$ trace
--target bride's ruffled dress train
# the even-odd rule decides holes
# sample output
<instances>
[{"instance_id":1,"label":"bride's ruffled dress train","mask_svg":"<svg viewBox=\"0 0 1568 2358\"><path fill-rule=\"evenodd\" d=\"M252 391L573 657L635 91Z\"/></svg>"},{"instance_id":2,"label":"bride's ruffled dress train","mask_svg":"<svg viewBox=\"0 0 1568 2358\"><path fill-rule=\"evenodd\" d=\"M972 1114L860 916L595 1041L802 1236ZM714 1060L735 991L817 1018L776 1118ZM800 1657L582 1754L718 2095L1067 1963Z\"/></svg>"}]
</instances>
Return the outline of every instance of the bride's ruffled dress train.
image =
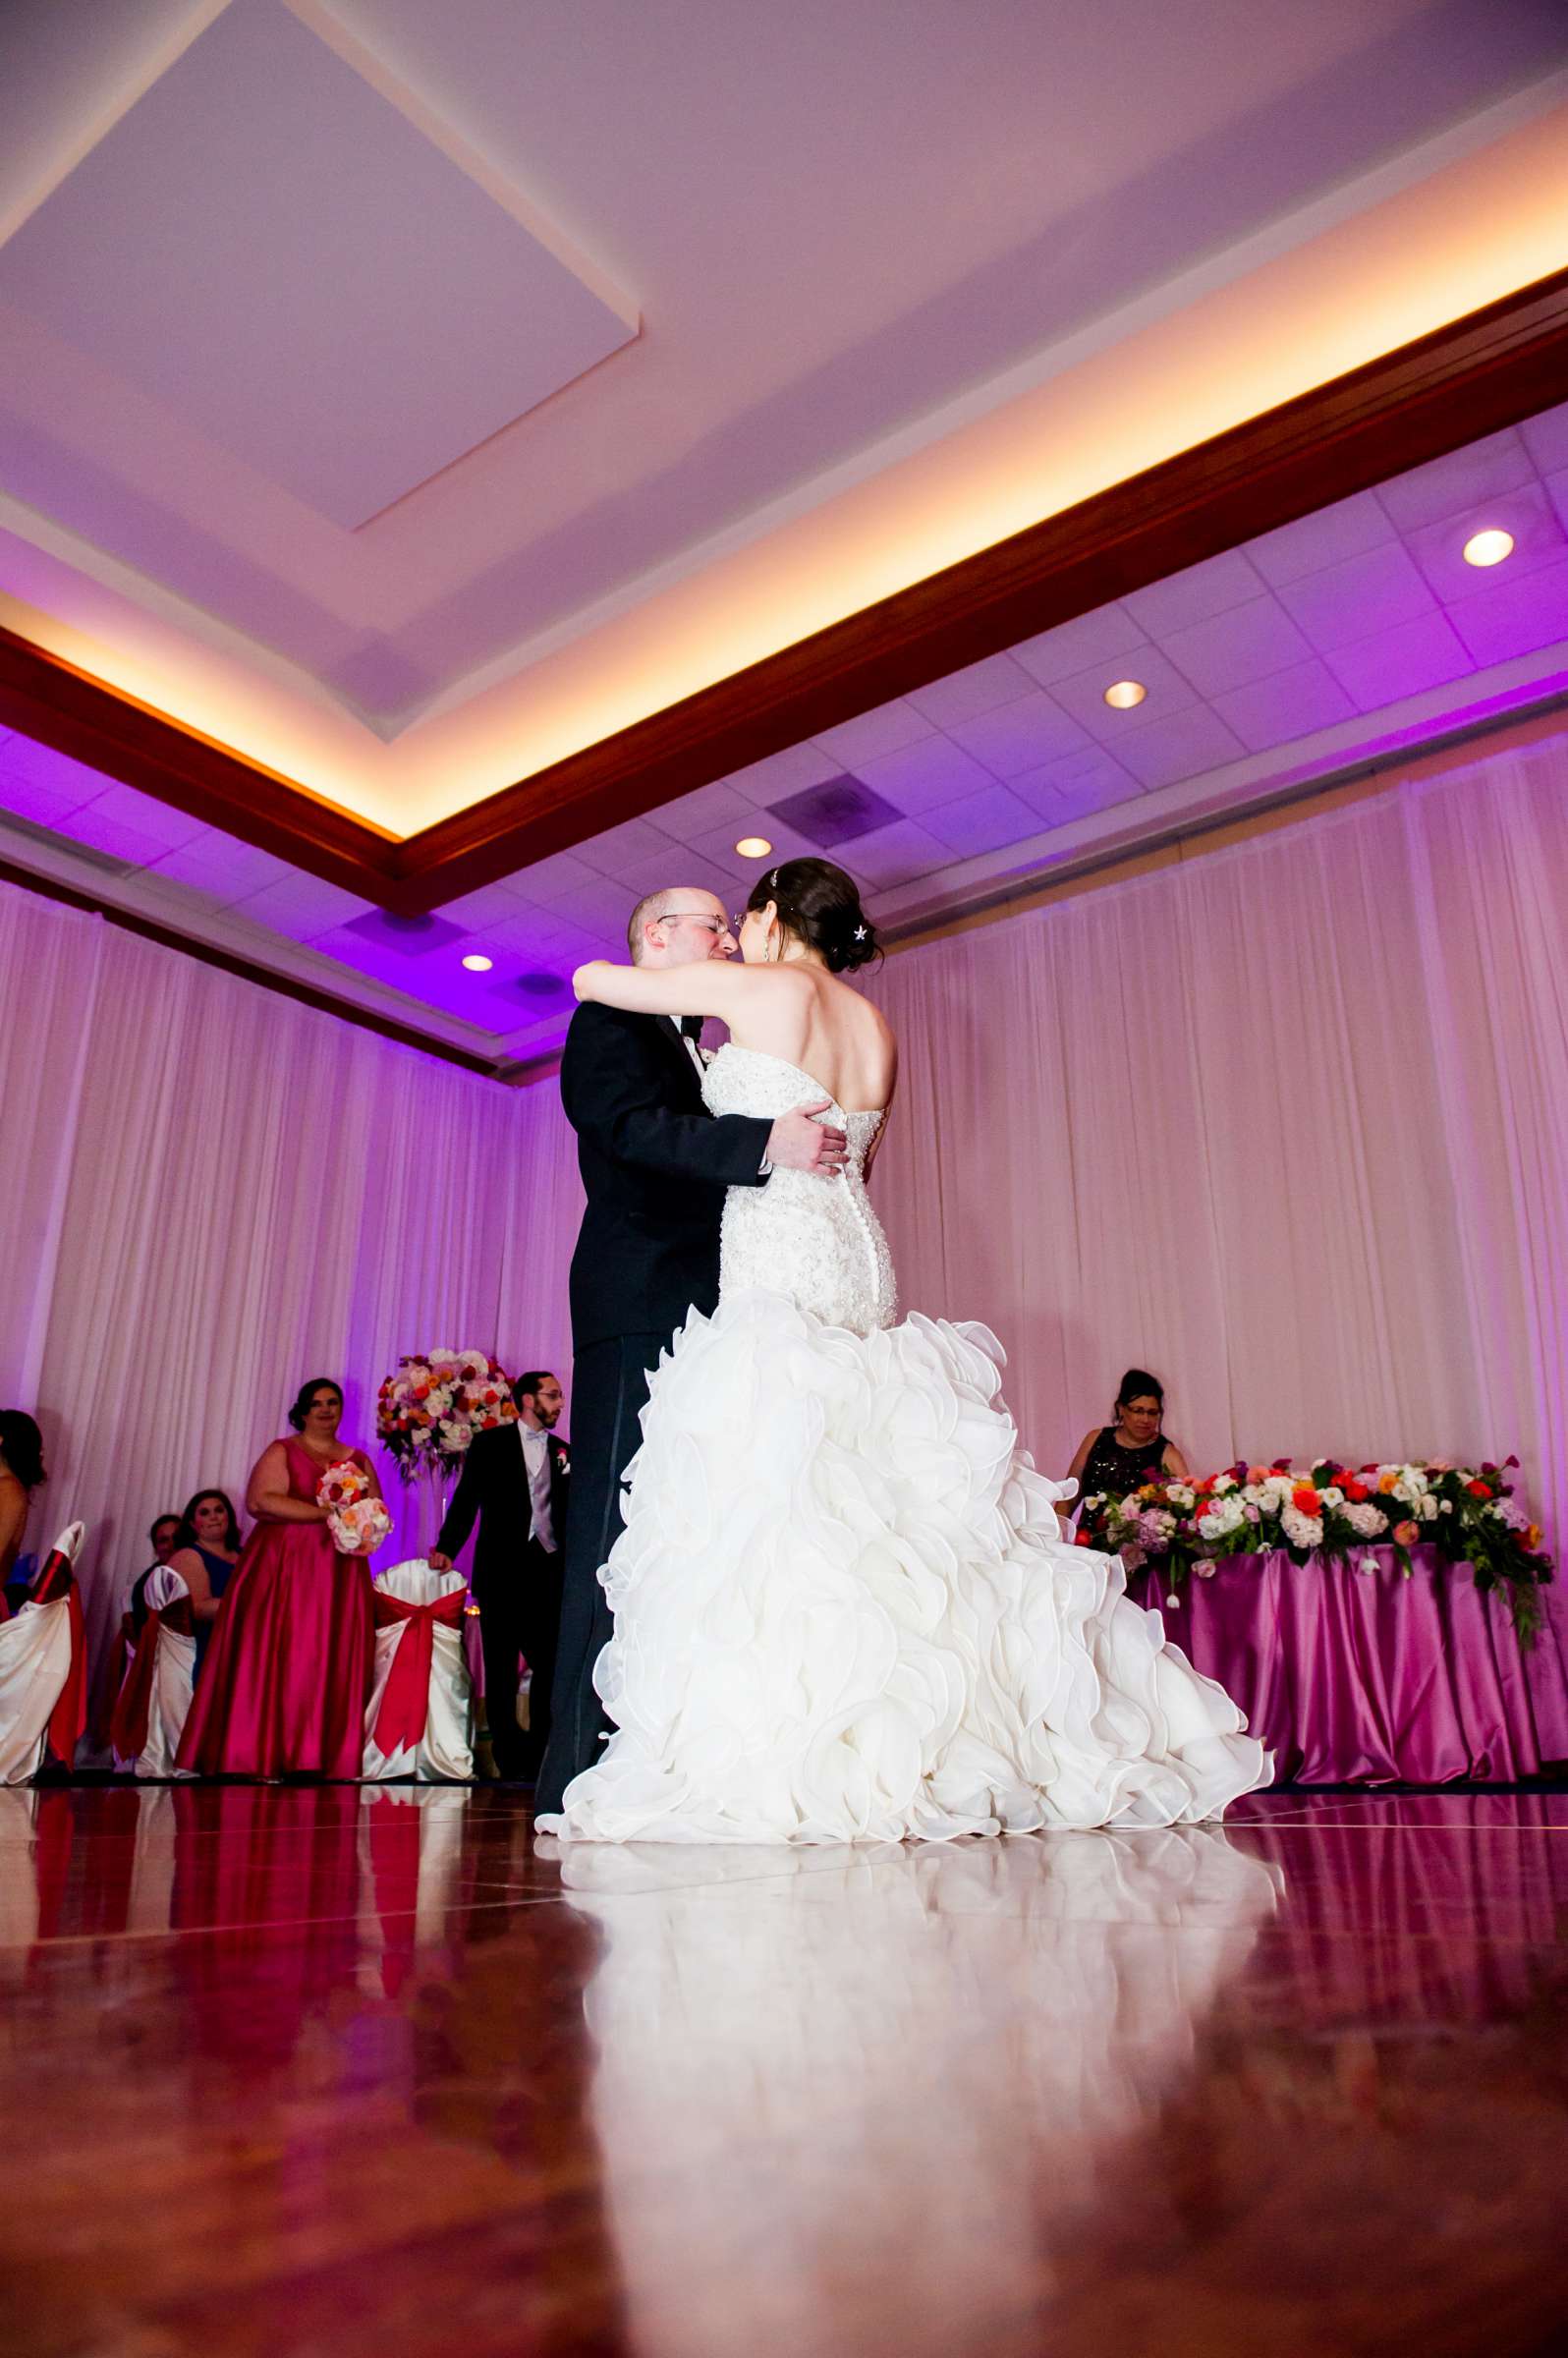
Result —
<instances>
[{"instance_id":1,"label":"bride's ruffled dress train","mask_svg":"<svg viewBox=\"0 0 1568 2358\"><path fill-rule=\"evenodd\" d=\"M1165 1642L1160 1616L1128 1602L1119 1562L1061 1540L1053 1504L1060 1491L1033 1469L1000 1393L1001 1348L985 1327L922 1318L861 1331L829 1321L792 1293L731 1281L750 1267L726 1218L724 1294L712 1319L694 1313L654 1376L630 1483L626 1527L602 1575L616 1622L594 1679L616 1730L599 1763L568 1787L563 1812L538 1827L579 1839L761 1843L949 1838L1052 1827L1155 1826L1207 1820L1269 1777L1267 1757L1225 1693ZM885 1249L863 1198L849 1214L871 1289L891 1294ZM847 1200L859 1174L839 1188L800 1184ZM801 1219L822 1216L796 1189Z\"/></svg>"}]
</instances>

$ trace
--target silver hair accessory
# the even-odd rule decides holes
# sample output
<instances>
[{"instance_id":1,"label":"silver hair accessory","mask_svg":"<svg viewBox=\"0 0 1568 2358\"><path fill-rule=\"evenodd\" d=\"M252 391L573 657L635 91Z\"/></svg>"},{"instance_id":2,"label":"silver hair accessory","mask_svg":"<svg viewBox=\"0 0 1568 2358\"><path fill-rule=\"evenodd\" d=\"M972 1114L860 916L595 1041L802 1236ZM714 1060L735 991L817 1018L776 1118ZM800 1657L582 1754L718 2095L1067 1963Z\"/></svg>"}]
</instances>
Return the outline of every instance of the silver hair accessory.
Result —
<instances>
[{"instance_id":1,"label":"silver hair accessory","mask_svg":"<svg viewBox=\"0 0 1568 2358\"><path fill-rule=\"evenodd\" d=\"M856 929L854 937L857 943L864 942L867 937L867 928L863 926Z\"/></svg>"},{"instance_id":2,"label":"silver hair accessory","mask_svg":"<svg viewBox=\"0 0 1568 2358\"><path fill-rule=\"evenodd\" d=\"M768 880L769 888L777 888L779 877L779 870L776 867L770 873Z\"/></svg>"}]
</instances>

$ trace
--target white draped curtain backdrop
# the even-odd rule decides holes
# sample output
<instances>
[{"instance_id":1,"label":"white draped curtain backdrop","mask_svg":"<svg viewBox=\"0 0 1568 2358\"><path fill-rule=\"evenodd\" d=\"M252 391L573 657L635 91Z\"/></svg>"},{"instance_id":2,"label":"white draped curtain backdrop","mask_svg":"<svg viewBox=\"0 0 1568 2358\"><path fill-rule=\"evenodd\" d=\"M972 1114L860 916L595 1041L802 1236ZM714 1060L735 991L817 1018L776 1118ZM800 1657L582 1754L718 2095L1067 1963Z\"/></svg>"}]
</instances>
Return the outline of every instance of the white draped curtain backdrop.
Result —
<instances>
[{"instance_id":1,"label":"white draped curtain backdrop","mask_svg":"<svg viewBox=\"0 0 1568 2358\"><path fill-rule=\"evenodd\" d=\"M908 1306L993 1323L1010 1352L1009 1400L1039 1462L1059 1474L1085 1430L1105 1421L1124 1367L1151 1368L1168 1385L1168 1425L1197 1468L1324 1451L1352 1459L1522 1457L1530 1503L1555 1555L1568 1541L1568 737L1555 738L1135 879L890 958L869 987L900 1032L903 1063L899 1110L874 1180ZM1557 1630L1566 1629L1561 1588L1550 1596Z\"/></svg>"},{"instance_id":2,"label":"white draped curtain backdrop","mask_svg":"<svg viewBox=\"0 0 1568 2358\"><path fill-rule=\"evenodd\" d=\"M1148 874L891 958L868 985L902 1035L902 1099L874 1180L909 1307L993 1323L1010 1352L1009 1399L1040 1465L1058 1473L1131 1362L1165 1377L1171 1429L1197 1465L1292 1454L1519 1456L1554 1553L1568 1541L1564 1437L1568 1368L1568 735ZM17 890L0 887L4 1187L0 1192L0 1402L37 1408L53 1466L28 1540L79 1514L92 1529L84 1587L101 1643L153 1514L207 1482L238 1488L302 1377L325 1373L346 1380L349 1435L368 1435L376 1382L402 1352L441 1342L493 1346L508 1367L568 1364L566 1270L582 1197L553 1081L513 1092ZM430 1535L417 1500L400 1535L406 1550Z\"/></svg>"},{"instance_id":3,"label":"white draped curtain backdrop","mask_svg":"<svg viewBox=\"0 0 1568 2358\"><path fill-rule=\"evenodd\" d=\"M572 1142L551 1087L512 1091L21 890L0 886L0 1403L38 1415L51 1477L35 1500L26 1544L41 1549L56 1527L79 1515L89 1526L82 1575L90 1637L100 1654L132 1577L147 1562L146 1525L201 1486L223 1486L241 1502L246 1476L305 1378L330 1375L346 1386L345 1437L371 1440L377 1383L404 1352L439 1345L489 1347L511 1371L546 1364L569 1376L566 1271L581 1203ZM383 1456L381 1478L398 1524L381 1562L431 1541L436 1500L426 1488L406 1494Z\"/></svg>"}]
</instances>

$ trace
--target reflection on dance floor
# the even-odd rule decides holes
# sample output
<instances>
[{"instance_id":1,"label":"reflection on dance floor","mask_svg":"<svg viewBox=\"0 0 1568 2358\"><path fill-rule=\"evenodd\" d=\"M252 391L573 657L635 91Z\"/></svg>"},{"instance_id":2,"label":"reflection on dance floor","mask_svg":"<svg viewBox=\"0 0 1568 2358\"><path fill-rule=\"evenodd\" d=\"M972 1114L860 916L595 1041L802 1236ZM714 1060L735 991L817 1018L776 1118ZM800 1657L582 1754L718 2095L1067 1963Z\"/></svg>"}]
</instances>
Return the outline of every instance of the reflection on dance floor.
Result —
<instances>
[{"instance_id":1,"label":"reflection on dance floor","mask_svg":"<svg viewBox=\"0 0 1568 2358\"><path fill-rule=\"evenodd\" d=\"M515 1796L466 1788L177 1787L0 1791L0 2108L27 2128L0 2232L7 2351L158 2358L621 2350L663 2353L1395 2348L1536 2350L1563 2310L1557 2172L1564 2121L1561 1923L1568 1892L1568 1796L1258 1797L1224 1829L802 1852L537 1846Z\"/></svg>"}]
</instances>

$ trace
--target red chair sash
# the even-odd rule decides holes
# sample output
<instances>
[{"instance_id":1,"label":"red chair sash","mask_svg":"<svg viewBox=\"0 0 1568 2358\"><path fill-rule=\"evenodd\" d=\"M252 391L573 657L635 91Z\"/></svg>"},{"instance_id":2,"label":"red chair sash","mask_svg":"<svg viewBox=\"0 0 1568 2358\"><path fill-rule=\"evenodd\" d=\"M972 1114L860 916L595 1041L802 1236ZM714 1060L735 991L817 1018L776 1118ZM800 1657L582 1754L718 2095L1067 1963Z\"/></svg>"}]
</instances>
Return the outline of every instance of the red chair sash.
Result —
<instances>
[{"instance_id":1,"label":"red chair sash","mask_svg":"<svg viewBox=\"0 0 1568 2358\"><path fill-rule=\"evenodd\" d=\"M155 1611L148 1611L128 1671L110 1716L110 1738L113 1751L120 1760L136 1760L146 1747L155 1663L161 1629L161 1615Z\"/></svg>"},{"instance_id":2,"label":"red chair sash","mask_svg":"<svg viewBox=\"0 0 1568 2358\"><path fill-rule=\"evenodd\" d=\"M429 1604L409 1604L377 1588L373 1600L374 1622L378 1628L404 1624L404 1633L395 1651L373 1730L375 1745L386 1759L406 1746L417 1746L426 1730L435 1625L461 1629L466 1593L459 1587Z\"/></svg>"},{"instance_id":3,"label":"red chair sash","mask_svg":"<svg viewBox=\"0 0 1568 2358\"><path fill-rule=\"evenodd\" d=\"M68 1769L74 1765L77 1749L87 1722L87 1663L80 1594L67 1563L64 1576L70 1583L67 1599L71 1643L71 1659L67 1677L47 1726L50 1749ZM46 1579L53 1564L65 1560L52 1556L44 1574ZM56 1587L49 1601L60 1595Z\"/></svg>"},{"instance_id":4,"label":"red chair sash","mask_svg":"<svg viewBox=\"0 0 1568 2358\"><path fill-rule=\"evenodd\" d=\"M97 1752L108 1748L112 1742L112 1714L125 1681L134 1650L129 1628L130 1614L125 1613L113 1639L98 1707L93 1719L93 1747Z\"/></svg>"}]
</instances>

